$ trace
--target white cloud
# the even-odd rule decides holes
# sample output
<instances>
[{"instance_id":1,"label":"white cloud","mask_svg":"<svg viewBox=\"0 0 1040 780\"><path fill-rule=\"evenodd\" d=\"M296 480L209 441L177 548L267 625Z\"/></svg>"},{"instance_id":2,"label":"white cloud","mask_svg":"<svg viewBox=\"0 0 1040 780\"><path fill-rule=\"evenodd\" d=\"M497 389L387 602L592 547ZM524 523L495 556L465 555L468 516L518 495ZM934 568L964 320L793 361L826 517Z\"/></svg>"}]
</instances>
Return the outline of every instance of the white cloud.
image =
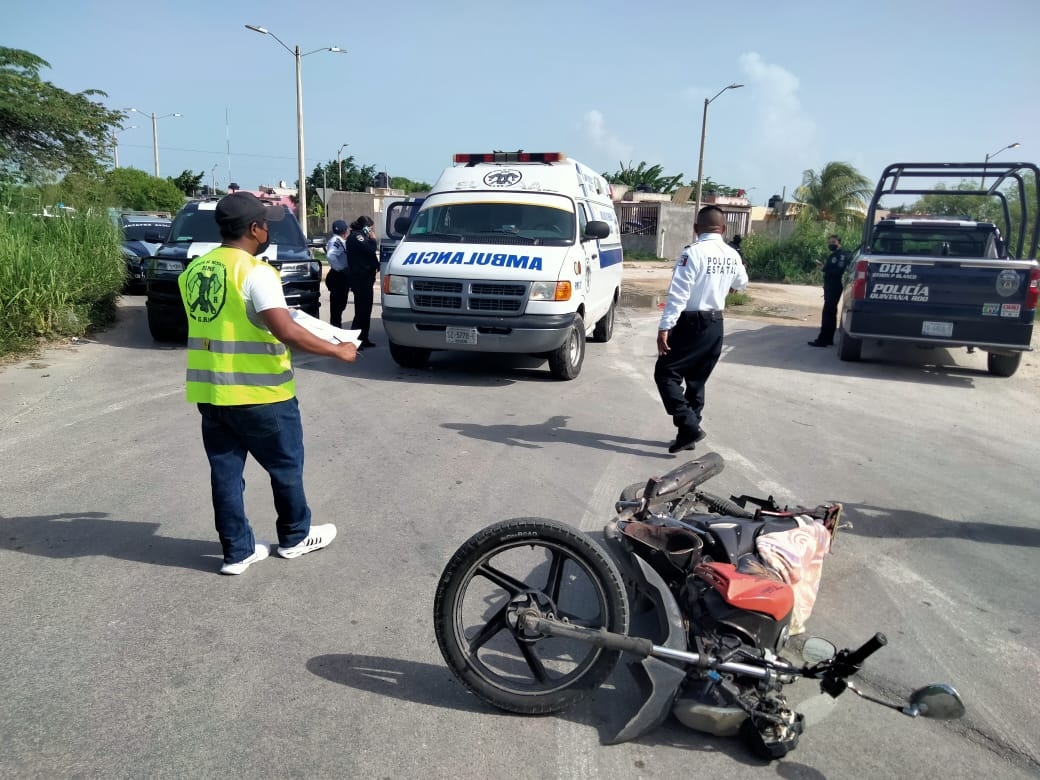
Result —
<instances>
[{"instance_id":1,"label":"white cloud","mask_svg":"<svg viewBox=\"0 0 1040 780\"><path fill-rule=\"evenodd\" d=\"M634 149L633 145L626 143L607 129L605 118L600 111L594 109L586 112L583 117L583 123L584 131L596 148L608 155L613 160L617 160L626 165Z\"/></svg>"},{"instance_id":2,"label":"white cloud","mask_svg":"<svg viewBox=\"0 0 1040 780\"><path fill-rule=\"evenodd\" d=\"M799 177L802 169L812 167L818 155L818 129L801 104L799 79L780 65L768 63L755 51L740 55L740 66L749 90L753 91L755 117L752 136L756 149L755 158L776 160L785 169L797 165Z\"/></svg>"}]
</instances>

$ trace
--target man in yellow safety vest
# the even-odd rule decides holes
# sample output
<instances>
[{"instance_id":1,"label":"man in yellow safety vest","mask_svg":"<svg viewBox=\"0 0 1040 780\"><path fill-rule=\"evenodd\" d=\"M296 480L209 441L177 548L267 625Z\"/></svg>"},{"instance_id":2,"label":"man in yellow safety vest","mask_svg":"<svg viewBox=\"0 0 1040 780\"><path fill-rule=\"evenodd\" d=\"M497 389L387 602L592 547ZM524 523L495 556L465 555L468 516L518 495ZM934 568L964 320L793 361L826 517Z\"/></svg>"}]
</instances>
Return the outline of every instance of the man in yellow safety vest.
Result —
<instances>
[{"instance_id":1,"label":"man in yellow safety vest","mask_svg":"<svg viewBox=\"0 0 1040 780\"><path fill-rule=\"evenodd\" d=\"M256 541L244 508L244 465L249 454L270 474L277 516L278 556L291 559L329 545L337 533L334 524L313 525L303 486L303 436L289 347L353 363L358 355L354 344L327 342L296 323L289 312L277 270L258 258L270 245L269 223L285 219L285 207L266 205L249 192L234 192L218 201L214 214L222 236L221 246L193 260L179 278L180 292L188 320L187 369L187 401L197 403L202 419L202 438L210 466L215 525L223 550L222 574L240 574L269 555L268 545Z\"/></svg>"}]
</instances>

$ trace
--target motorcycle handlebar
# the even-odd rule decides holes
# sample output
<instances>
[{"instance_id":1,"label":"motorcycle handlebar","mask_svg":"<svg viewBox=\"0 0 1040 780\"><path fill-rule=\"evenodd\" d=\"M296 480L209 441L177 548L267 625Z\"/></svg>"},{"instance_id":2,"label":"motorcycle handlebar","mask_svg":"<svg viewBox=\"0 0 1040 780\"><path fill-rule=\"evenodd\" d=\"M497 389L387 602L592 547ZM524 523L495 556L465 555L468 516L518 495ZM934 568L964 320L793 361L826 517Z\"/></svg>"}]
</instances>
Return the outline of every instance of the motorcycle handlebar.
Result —
<instances>
[{"instance_id":1,"label":"motorcycle handlebar","mask_svg":"<svg viewBox=\"0 0 1040 780\"><path fill-rule=\"evenodd\" d=\"M872 654L887 644L887 637L883 634L879 632L870 639L854 651L851 651L845 660L848 664L859 666Z\"/></svg>"}]
</instances>

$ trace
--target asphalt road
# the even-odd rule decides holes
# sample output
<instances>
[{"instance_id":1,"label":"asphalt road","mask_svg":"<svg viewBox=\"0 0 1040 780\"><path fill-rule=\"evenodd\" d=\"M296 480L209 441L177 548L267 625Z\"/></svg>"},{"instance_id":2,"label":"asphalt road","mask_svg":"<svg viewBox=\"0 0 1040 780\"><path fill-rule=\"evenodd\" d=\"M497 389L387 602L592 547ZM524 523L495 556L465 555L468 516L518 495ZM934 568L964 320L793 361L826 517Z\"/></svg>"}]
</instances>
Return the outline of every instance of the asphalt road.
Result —
<instances>
[{"instance_id":1,"label":"asphalt road","mask_svg":"<svg viewBox=\"0 0 1040 780\"><path fill-rule=\"evenodd\" d=\"M728 469L709 484L714 493L769 493L798 504L842 500L853 527L840 532L808 630L854 646L880 629L891 640L861 675L865 691L895 698L928 681L952 682L965 698L969 714L959 722L915 721L847 695L828 722L804 735L797 751L770 766L751 757L737 741L699 735L671 721L635 743L603 746L622 683L561 716L526 718L491 711L455 682L437 651L430 614L437 577L452 551L481 526L513 516L549 516L592 531L602 527L621 488L676 464L664 449L673 431L651 384L656 312L625 309L610 344L590 344L581 377L560 384L535 360L440 353L426 370L401 370L389 359L380 325L372 329L379 346L353 366L303 355L295 363L307 444L307 487L316 522L337 522L341 535L329 549L294 560L268 559L239 577L221 577L197 412L183 400L184 350L157 347L148 336L142 298L132 298L118 328L0 370L0 746L0 777L553 777L1014 778L1040 774L1037 683L1040 678L1038 420L1040 401L1031 383L989 377L981 367L938 368L914 351L850 365L803 345L815 328L728 319L726 353L709 384L703 450L723 454ZM266 475L250 464L246 500L260 539L274 532Z\"/></svg>"}]
</instances>

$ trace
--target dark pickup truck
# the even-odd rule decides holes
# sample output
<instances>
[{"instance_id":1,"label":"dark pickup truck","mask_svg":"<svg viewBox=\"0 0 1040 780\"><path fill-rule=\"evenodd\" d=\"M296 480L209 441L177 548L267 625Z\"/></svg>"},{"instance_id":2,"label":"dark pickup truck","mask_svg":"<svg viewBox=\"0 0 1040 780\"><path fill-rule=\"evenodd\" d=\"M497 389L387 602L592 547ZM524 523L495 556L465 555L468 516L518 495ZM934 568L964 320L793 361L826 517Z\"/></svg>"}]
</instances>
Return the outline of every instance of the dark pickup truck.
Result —
<instances>
[{"instance_id":1,"label":"dark pickup truck","mask_svg":"<svg viewBox=\"0 0 1040 780\"><path fill-rule=\"evenodd\" d=\"M1017 371L1023 351L1029 351L1040 286L1040 268L1036 260L1040 205L1036 187L1040 172L1035 165L1025 163L989 164L938 163L900 163L886 167L868 209L863 240L848 269L836 343L840 360L859 361L864 342L901 342L926 347L982 349L988 353L987 366L990 373L1008 378ZM998 202L1003 218L1003 234L996 223L963 217L902 215L877 220L878 205L885 196L940 194L944 196L976 196L964 203L978 205L984 195ZM943 178L990 180L989 188L943 187ZM931 186L927 188L917 183L924 178Z\"/></svg>"}]
</instances>

